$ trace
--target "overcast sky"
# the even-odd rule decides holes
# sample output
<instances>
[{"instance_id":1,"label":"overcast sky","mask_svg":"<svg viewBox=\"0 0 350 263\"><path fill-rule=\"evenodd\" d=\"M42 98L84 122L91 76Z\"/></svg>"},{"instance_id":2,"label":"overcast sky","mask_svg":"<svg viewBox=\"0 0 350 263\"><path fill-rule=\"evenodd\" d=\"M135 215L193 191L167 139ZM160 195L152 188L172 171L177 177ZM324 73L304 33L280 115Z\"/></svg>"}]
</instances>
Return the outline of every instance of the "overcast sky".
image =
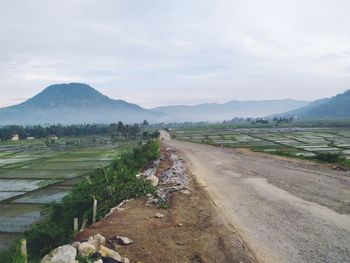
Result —
<instances>
[{"instance_id":1,"label":"overcast sky","mask_svg":"<svg viewBox=\"0 0 350 263\"><path fill-rule=\"evenodd\" d=\"M350 0L342 0L168 0L56 0L0 0L0 106L16 104L34 95L52 83L83 82L89 84L110 97L117 99L121 98L148 107L169 104L192 104L204 102L223 102L231 100L251 100L289 98L311 100L331 96L350 88Z\"/></svg>"}]
</instances>

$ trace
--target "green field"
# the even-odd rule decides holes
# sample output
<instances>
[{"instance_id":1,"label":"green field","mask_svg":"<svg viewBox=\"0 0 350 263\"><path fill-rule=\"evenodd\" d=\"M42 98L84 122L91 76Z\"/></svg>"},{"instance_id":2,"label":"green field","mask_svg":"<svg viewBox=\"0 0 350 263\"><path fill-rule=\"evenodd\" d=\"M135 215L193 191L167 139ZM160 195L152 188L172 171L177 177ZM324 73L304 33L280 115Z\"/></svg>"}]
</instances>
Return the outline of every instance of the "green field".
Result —
<instances>
[{"instance_id":1,"label":"green field","mask_svg":"<svg viewBox=\"0 0 350 263\"><path fill-rule=\"evenodd\" d=\"M40 140L26 141L27 140L13 142L5 141L0 142L0 241L0 249L8 245L9 239L13 239L19 234L30 228L31 224L41 218L41 212L43 209L44 205L53 201L59 202L77 182L83 179L85 175L97 168L106 167L117 155L119 151L129 149L136 144L132 141L116 143L111 141L109 136L96 136L92 137L66 138L60 138L49 146L44 139Z\"/></svg>"},{"instance_id":2,"label":"green field","mask_svg":"<svg viewBox=\"0 0 350 263\"><path fill-rule=\"evenodd\" d=\"M180 140L235 148L249 148L256 151L261 151L271 153L285 154L292 156L303 156L310 157L315 156L320 153L335 153L340 154L350 160L350 129L346 128L301 128L297 127L275 128L235 128L215 126L207 126L177 129L172 134L173 137Z\"/></svg>"}]
</instances>

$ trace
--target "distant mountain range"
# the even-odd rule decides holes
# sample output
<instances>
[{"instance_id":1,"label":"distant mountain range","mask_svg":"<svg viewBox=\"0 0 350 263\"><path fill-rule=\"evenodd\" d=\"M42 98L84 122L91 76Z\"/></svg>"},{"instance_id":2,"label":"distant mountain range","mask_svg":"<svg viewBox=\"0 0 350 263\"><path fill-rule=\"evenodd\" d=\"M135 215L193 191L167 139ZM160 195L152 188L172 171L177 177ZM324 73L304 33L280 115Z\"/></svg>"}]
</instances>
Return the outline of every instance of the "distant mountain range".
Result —
<instances>
[{"instance_id":1,"label":"distant mountain range","mask_svg":"<svg viewBox=\"0 0 350 263\"><path fill-rule=\"evenodd\" d=\"M293 100L289 99L281 100L249 101L231 101L223 104L213 103L208 103L191 106L184 105L164 106L151 109L146 109L134 104L121 100L114 100L102 94L88 85L79 83L71 83L69 84L58 84L49 86L37 95L26 101L20 104L0 109L0 125L19 124L25 125L42 124L53 124L57 123L66 124L97 123L109 123L121 121L128 123L142 122L143 120L147 120L152 123L159 122L188 122L209 121L213 122L218 121L229 120L235 117L296 116L303 118L350 118L350 91L338 95L332 98L320 100L311 103L304 101Z\"/></svg>"},{"instance_id":2,"label":"distant mountain range","mask_svg":"<svg viewBox=\"0 0 350 263\"><path fill-rule=\"evenodd\" d=\"M303 119L350 119L350 90L348 90L343 93L330 98L320 99L322 100L317 100L305 106L298 109L279 114L277 116L291 117L295 117Z\"/></svg>"},{"instance_id":3,"label":"distant mountain range","mask_svg":"<svg viewBox=\"0 0 350 263\"><path fill-rule=\"evenodd\" d=\"M183 105L165 106L153 108L152 111L164 114L165 122L181 122L189 121L187 122L209 121L213 122L217 121L230 120L235 117L264 117L276 113L289 111L308 105L310 102L287 99L282 100L275 100L253 101L231 101L223 104L213 103L208 103L191 106Z\"/></svg>"},{"instance_id":4,"label":"distant mountain range","mask_svg":"<svg viewBox=\"0 0 350 263\"><path fill-rule=\"evenodd\" d=\"M51 85L37 95L22 103L17 105L0 109L0 125L15 124L31 125L32 124L52 124L56 123L67 124L94 123L110 123L120 121L128 123L141 122L144 120L157 121L160 115L137 105L121 100L114 100L109 98L86 84L76 83L65 84Z\"/></svg>"}]
</instances>

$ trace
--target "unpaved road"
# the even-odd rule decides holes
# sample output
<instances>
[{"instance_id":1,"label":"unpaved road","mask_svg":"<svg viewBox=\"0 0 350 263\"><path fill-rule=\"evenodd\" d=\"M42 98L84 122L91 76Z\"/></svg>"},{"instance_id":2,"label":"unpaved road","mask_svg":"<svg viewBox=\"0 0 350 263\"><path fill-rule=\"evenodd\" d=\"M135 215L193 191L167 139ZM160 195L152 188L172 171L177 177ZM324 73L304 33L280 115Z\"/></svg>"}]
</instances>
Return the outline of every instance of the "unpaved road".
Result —
<instances>
[{"instance_id":1,"label":"unpaved road","mask_svg":"<svg viewBox=\"0 0 350 263\"><path fill-rule=\"evenodd\" d=\"M187 162L192 172L208 191L219 209L219 213L226 219L227 224L236 229L260 262L270 263L275 262L350 262L350 174L346 172L335 171L319 165L303 161L278 157L266 154L256 153L245 150L238 150L176 141L166 140L166 144L177 149Z\"/></svg>"}]
</instances>

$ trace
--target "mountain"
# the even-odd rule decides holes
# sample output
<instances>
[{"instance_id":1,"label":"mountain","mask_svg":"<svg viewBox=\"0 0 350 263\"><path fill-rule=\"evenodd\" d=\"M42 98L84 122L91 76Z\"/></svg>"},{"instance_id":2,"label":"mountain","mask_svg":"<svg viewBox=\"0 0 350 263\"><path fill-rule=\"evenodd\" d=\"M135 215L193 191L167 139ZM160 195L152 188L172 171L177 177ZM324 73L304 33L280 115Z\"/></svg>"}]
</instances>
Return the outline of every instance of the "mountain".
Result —
<instances>
[{"instance_id":1,"label":"mountain","mask_svg":"<svg viewBox=\"0 0 350 263\"><path fill-rule=\"evenodd\" d=\"M274 114L293 110L307 105L310 102L287 99L283 100L275 100L253 101L231 101L223 104L213 103L208 103L191 106L184 105L164 106L151 109L152 111L164 114L164 121L169 122L182 122L187 121L191 122L202 121L218 121L229 120L235 117L262 117Z\"/></svg>"},{"instance_id":2,"label":"mountain","mask_svg":"<svg viewBox=\"0 0 350 263\"><path fill-rule=\"evenodd\" d=\"M17 124L27 125L34 124L51 124L55 123L68 124L95 123L109 123L121 121L128 123L141 122L146 119L150 121L155 121L162 115L151 111L139 106L122 100L114 100L102 94L88 85L79 83L71 83L69 84L59 84L49 86L37 95L26 101L20 104L0 109L0 125Z\"/></svg>"},{"instance_id":3,"label":"mountain","mask_svg":"<svg viewBox=\"0 0 350 263\"><path fill-rule=\"evenodd\" d=\"M291 117L295 117L305 119L343 119L350 118L350 90L348 90L343 93L330 98L323 99L314 101L306 106L299 109L293 111L289 111L278 115L280 116Z\"/></svg>"}]
</instances>

